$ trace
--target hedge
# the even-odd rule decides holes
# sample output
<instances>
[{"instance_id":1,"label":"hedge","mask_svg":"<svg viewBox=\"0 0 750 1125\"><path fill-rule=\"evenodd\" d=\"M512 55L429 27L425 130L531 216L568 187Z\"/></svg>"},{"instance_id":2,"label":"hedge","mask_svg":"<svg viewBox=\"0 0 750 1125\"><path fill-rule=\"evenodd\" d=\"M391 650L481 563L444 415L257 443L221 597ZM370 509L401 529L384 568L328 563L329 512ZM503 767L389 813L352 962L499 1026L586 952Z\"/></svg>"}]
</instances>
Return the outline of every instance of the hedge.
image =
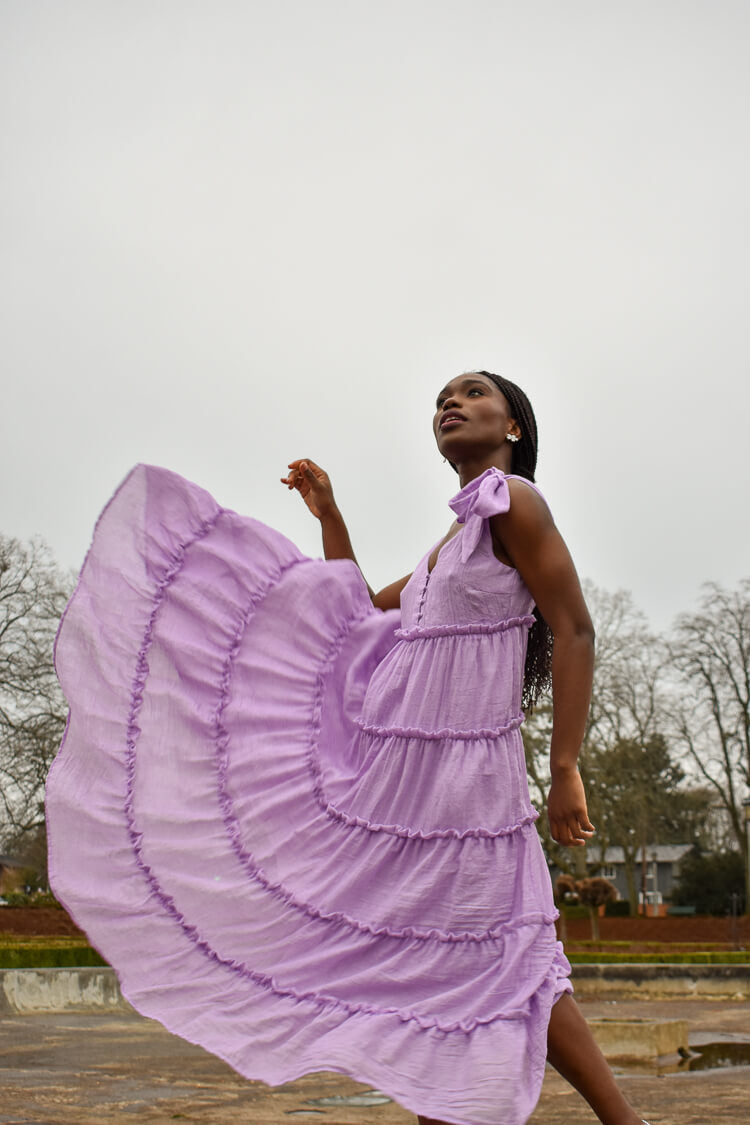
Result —
<instances>
[{"instance_id":1,"label":"hedge","mask_svg":"<svg viewBox=\"0 0 750 1125\"><path fill-rule=\"evenodd\" d=\"M58 941L41 943L29 941L0 944L0 969L98 967L108 965L97 951L88 945L73 939L69 941Z\"/></svg>"},{"instance_id":2,"label":"hedge","mask_svg":"<svg viewBox=\"0 0 750 1125\"><path fill-rule=\"evenodd\" d=\"M605 917L626 917L630 916L630 904L628 900L622 899L605 903Z\"/></svg>"},{"instance_id":3,"label":"hedge","mask_svg":"<svg viewBox=\"0 0 750 1125\"><path fill-rule=\"evenodd\" d=\"M571 952L566 954L571 964L735 964L750 964L750 951L735 951L731 952L701 952L677 954L668 954L654 953L648 954L626 953L577 953Z\"/></svg>"},{"instance_id":4,"label":"hedge","mask_svg":"<svg viewBox=\"0 0 750 1125\"><path fill-rule=\"evenodd\" d=\"M560 908L566 919L572 920L573 919L583 918L590 919L590 912L587 906L579 904L570 904L564 903Z\"/></svg>"},{"instance_id":5,"label":"hedge","mask_svg":"<svg viewBox=\"0 0 750 1125\"><path fill-rule=\"evenodd\" d=\"M26 907L36 908L45 907L53 907L62 910L61 904L55 898L51 892L36 891L29 893L17 891L13 892L7 892L1 897L7 908Z\"/></svg>"},{"instance_id":6,"label":"hedge","mask_svg":"<svg viewBox=\"0 0 750 1125\"><path fill-rule=\"evenodd\" d=\"M27 939L18 941L0 940L0 969L101 967L108 965L95 949L75 938L43 942ZM567 953L568 960L574 964L750 964L750 951L730 951L675 953L656 952L648 953L613 952L592 951Z\"/></svg>"}]
</instances>

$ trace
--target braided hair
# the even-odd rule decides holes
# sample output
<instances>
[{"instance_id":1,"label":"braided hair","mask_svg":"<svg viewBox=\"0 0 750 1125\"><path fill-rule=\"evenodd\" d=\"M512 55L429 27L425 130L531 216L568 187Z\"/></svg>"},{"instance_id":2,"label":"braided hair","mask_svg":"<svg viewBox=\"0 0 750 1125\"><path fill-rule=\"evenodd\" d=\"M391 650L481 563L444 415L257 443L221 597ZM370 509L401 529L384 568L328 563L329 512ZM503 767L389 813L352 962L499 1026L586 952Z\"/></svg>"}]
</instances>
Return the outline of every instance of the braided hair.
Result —
<instances>
[{"instance_id":1,"label":"braided hair","mask_svg":"<svg viewBox=\"0 0 750 1125\"><path fill-rule=\"evenodd\" d=\"M508 402L511 415L520 428L520 440L512 445L511 473L534 482L537 459L538 439L536 420L530 401L521 388L505 378L484 370L476 371L494 383ZM535 622L529 633L522 696L522 707L529 714L539 699L550 690L553 636L550 628L536 606L533 611Z\"/></svg>"}]
</instances>

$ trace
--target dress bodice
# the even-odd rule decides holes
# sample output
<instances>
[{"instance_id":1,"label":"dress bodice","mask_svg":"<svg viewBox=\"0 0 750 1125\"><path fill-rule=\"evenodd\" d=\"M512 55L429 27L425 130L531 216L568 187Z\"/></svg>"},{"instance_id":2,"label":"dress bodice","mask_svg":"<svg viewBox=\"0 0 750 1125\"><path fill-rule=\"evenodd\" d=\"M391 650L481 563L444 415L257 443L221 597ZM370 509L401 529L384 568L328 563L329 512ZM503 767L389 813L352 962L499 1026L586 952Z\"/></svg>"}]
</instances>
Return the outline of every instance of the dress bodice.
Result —
<instances>
[{"instance_id":1,"label":"dress bodice","mask_svg":"<svg viewBox=\"0 0 750 1125\"><path fill-rule=\"evenodd\" d=\"M449 503L463 528L440 549L432 571L428 569L434 544L418 564L401 596L402 629L500 621L530 615L534 602L518 571L497 559L493 550L489 516L507 511L510 505L509 476L492 467L467 485Z\"/></svg>"},{"instance_id":2,"label":"dress bodice","mask_svg":"<svg viewBox=\"0 0 750 1125\"><path fill-rule=\"evenodd\" d=\"M521 724L521 699L528 630L533 624L534 601L517 570L498 561L493 551L489 517L508 510L511 502L507 476L493 467L467 485L449 502L463 528L441 548L432 572L427 571L431 551L420 561L401 596L401 629L396 632L396 645L374 672L361 714L365 727L378 730L418 732L420 737L432 738L447 730L453 738L494 737Z\"/></svg>"}]
</instances>

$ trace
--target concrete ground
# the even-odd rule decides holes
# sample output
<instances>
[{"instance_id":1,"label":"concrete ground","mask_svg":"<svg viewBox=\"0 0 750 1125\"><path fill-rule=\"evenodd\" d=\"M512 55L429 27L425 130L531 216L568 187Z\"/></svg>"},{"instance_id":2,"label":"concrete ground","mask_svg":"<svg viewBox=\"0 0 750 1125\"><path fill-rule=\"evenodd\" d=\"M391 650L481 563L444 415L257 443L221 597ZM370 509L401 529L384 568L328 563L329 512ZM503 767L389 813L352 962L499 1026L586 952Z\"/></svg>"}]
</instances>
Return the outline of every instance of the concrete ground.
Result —
<instances>
[{"instance_id":1,"label":"concrete ground","mask_svg":"<svg viewBox=\"0 0 750 1125\"><path fill-rule=\"evenodd\" d=\"M337 1075L315 1074L274 1089L241 1078L221 1061L167 1033L161 1026L129 1012L87 1014L59 1013L0 1017L0 1125L98 1125L110 1122L170 1123L176 1121L221 1125L281 1125L287 1117L316 1119L328 1125L413 1125L415 1117L364 1087ZM747 1125L750 1100L750 1065L731 1069L666 1074L621 1072L620 1081L632 1103L654 1125ZM750 1011L746 1003L682 1000L646 1003L582 1003L586 1017L688 1019L692 1046L716 1040L750 1040ZM549 1068L539 1105L531 1120L534 1125L585 1125L596 1120L587 1105ZM341 1101L359 1095L360 1105Z\"/></svg>"}]
</instances>

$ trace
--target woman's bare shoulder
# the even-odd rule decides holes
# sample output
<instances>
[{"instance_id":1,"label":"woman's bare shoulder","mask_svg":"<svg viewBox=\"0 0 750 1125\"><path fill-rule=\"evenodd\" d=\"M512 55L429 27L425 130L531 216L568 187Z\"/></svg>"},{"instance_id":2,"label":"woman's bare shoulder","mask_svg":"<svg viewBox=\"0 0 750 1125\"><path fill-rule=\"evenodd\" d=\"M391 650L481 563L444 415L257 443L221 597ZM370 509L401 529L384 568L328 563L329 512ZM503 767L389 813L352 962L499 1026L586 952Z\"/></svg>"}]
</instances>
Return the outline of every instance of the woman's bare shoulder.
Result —
<instances>
[{"instance_id":1,"label":"woman's bare shoulder","mask_svg":"<svg viewBox=\"0 0 750 1125\"><path fill-rule=\"evenodd\" d=\"M509 476L507 480L511 502L508 511L500 517L508 522L513 522L517 519L537 520L543 523L553 522L550 507L540 488L533 482L521 477Z\"/></svg>"}]
</instances>

